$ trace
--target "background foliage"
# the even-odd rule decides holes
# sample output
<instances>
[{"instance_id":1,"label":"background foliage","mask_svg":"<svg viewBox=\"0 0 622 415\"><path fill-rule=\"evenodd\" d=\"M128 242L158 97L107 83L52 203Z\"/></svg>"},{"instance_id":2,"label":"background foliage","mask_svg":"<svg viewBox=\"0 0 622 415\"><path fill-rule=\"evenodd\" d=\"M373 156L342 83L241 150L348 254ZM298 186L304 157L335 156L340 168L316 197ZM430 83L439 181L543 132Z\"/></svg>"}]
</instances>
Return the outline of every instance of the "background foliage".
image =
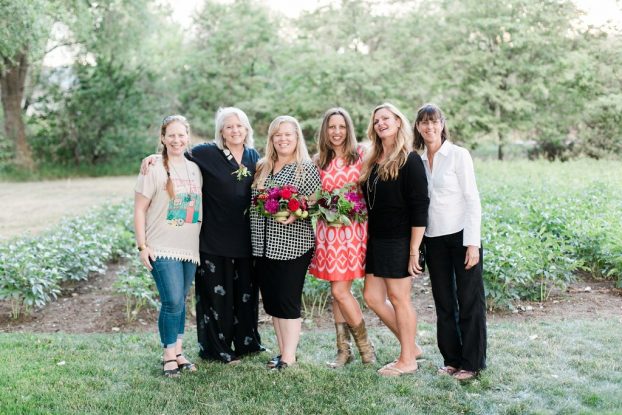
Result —
<instances>
[{"instance_id":1,"label":"background foliage","mask_svg":"<svg viewBox=\"0 0 622 415\"><path fill-rule=\"evenodd\" d=\"M170 18L171 10L152 0L114 0L93 3L82 0L37 1L21 3L0 0L3 30L0 34L0 78L7 78L13 69L26 70L20 116L25 122L25 140L40 171L50 165L63 166L67 173L103 171L97 166L113 166L104 172L128 172L123 167L155 149L158 120L169 113L183 113L191 119L197 139L213 137L213 115L220 106L237 105L250 115L260 147L269 123L277 114L290 113L301 121L307 140L314 139L322 113L330 106L342 105L352 113L359 137L363 137L371 108L383 101L392 101L411 117L419 105L432 100L446 109L455 140L497 158L525 156L565 160L582 155L599 159L617 157L622 149L622 68L621 27L588 27L581 19L581 13L571 0L546 0L538 3L525 0L444 0L430 4L419 0L371 1L343 0L293 18L285 18L259 2L248 0L225 2L207 0L190 26L182 26ZM9 172L23 165L24 147L15 134L16 114L3 99L5 133L0 138L0 171ZM52 66L44 59L52 50L63 50L73 57L63 64ZM19 56L26 57L27 66L20 66Z\"/></svg>"}]
</instances>

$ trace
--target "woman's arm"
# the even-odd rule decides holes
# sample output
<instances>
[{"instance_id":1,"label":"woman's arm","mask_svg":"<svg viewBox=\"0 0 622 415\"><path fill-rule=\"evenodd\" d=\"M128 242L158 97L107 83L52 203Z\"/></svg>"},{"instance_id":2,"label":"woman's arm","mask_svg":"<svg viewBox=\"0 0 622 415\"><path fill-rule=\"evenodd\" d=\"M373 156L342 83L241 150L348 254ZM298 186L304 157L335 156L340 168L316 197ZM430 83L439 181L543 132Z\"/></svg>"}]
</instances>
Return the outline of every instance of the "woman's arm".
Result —
<instances>
[{"instance_id":1,"label":"woman's arm","mask_svg":"<svg viewBox=\"0 0 622 415\"><path fill-rule=\"evenodd\" d=\"M419 248L421 244L425 231L425 227L411 227L410 250L410 254L409 258L408 271L411 276L415 276L421 274L423 270L419 265Z\"/></svg>"},{"instance_id":2,"label":"woman's arm","mask_svg":"<svg viewBox=\"0 0 622 415\"><path fill-rule=\"evenodd\" d=\"M151 201L147 197L137 192L135 193L134 212L134 224L136 241L141 261L147 268L150 272L153 269L148 259L156 260L150 248L146 244L146 214Z\"/></svg>"}]
</instances>

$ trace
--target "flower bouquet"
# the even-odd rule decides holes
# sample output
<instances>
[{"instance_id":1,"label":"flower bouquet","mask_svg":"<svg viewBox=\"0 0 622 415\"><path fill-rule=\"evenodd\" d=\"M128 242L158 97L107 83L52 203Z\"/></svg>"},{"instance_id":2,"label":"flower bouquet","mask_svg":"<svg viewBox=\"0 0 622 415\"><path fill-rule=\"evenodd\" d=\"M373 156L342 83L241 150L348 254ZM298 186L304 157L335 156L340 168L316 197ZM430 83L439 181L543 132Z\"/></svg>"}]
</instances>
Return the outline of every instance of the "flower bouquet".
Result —
<instances>
[{"instance_id":1,"label":"flower bouquet","mask_svg":"<svg viewBox=\"0 0 622 415\"><path fill-rule=\"evenodd\" d=\"M284 222L291 214L295 215L297 219L304 219L309 216L308 203L305 196L299 195L298 190L295 186L289 185L276 186L263 189L252 199L252 208L256 210L260 215L268 217L271 216L280 222Z\"/></svg>"},{"instance_id":2,"label":"flower bouquet","mask_svg":"<svg viewBox=\"0 0 622 415\"><path fill-rule=\"evenodd\" d=\"M355 222L361 223L367 220L367 208L362 194L355 184L350 183L342 188L331 191L319 190L317 196L317 202L313 210L312 215L316 216L320 219L325 221L329 226L340 226L344 225L348 226Z\"/></svg>"}]
</instances>

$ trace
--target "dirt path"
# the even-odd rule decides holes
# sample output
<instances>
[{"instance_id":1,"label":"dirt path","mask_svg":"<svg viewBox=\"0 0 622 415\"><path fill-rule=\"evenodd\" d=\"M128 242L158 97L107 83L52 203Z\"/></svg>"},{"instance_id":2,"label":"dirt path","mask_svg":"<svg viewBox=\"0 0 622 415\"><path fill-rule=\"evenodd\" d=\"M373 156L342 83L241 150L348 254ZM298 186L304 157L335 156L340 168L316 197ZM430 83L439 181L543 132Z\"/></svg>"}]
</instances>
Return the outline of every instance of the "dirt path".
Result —
<instances>
[{"instance_id":1,"label":"dirt path","mask_svg":"<svg viewBox=\"0 0 622 415\"><path fill-rule=\"evenodd\" d=\"M143 309L130 323L126 319L124 297L114 292L113 286L119 266L111 266L105 275L92 277L88 280L64 286L62 297L40 310L36 310L29 316L23 316L16 320L10 319L10 308L8 303L0 302L0 332L54 332L77 333L108 332L157 332L157 312L149 308ZM617 318L622 324L622 290L615 290L611 282L591 281L573 284L566 291L554 293L549 301L543 304L537 303L524 303L519 305L519 311L488 312L488 322L511 321L521 322L533 319ZM418 314L419 321L434 324L435 314L428 276L414 281L413 303ZM329 329L333 326L331 314L329 309L323 314L305 322L308 329ZM371 310L365 310L365 317L369 326L377 327L383 324ZM269 316L265 315L260 306L260 323L269 324ZM195 326L194 317L188 312L188 326Z\"/></svg>"},{"instance_id":2,"label":"dirt path","mask_svg":"<svg viewBox=\"0 0 622 415\"><path fill-rule=\"evenodd\" d=\"M10 182L0 182L0 193L2 197L3 205L0 211L0 240L29 233L36 234L47 228L56 224L64 217L69 217L82 214L92 208L105 203L113 203L132 198L134 185L136 180L136 176L123 176L120 177L86 178L51 181L16 183Z\"/></svg>"}]
</instances>

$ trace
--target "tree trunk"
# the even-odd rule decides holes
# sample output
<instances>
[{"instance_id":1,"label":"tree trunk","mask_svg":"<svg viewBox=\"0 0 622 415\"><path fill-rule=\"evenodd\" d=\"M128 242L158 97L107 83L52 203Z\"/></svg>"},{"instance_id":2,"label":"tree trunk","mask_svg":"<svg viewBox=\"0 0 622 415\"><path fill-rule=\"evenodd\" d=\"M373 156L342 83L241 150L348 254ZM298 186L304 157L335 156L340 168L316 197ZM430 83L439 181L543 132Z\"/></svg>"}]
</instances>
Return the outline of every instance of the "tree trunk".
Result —
<instances>
[{"instance_id":1,"label":"tree trunk","mask_svg":"<svg viewBox=\"0 0 622 415\"><path fill-rule=\"evenodd\" d=\"M31 150L26 137L24 122L22 116L22 103L24 95L24 89L27 71L29 66L27 54L27 49L18 54L13 62L5 60L4 64L6 69L4 73L0 73L0 84L1 98L4 115L4 130L7 138L13 141L15 145L15 164L30 170L34 169L34 164Z\"/></svg>"},{"instance_id":2,"label":"tree trunk","mask_svg":"<svg viewBox=\"0 0 622 415\"><path fill-rule=\"evenodd\" d=\"M498 160L501 161L504 159L504 139L503 135L499 129L500 128L496 127L496 132L498 140ZM501 118L501 110L499 104L495 104L495 118L497 121L497 126L501 125L500 124Z\"/></svg>"}]
</instances>

